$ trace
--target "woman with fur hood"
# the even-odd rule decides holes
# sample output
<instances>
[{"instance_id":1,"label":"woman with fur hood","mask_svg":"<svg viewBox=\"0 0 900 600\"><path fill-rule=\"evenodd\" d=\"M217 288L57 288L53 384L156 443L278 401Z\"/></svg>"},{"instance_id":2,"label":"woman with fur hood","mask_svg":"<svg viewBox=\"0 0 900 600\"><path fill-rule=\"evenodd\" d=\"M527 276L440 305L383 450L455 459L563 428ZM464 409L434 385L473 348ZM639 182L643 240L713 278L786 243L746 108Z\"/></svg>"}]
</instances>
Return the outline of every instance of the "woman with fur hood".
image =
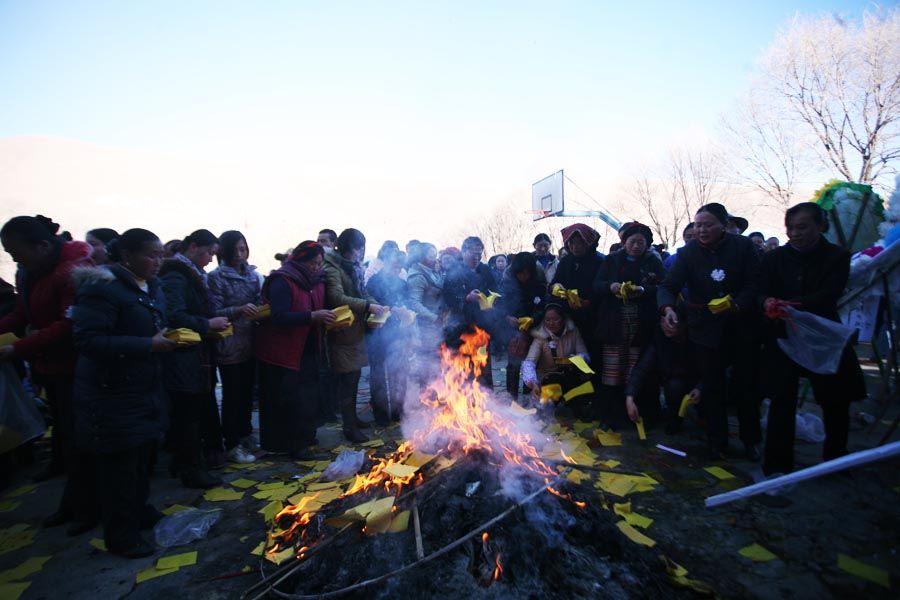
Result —
<instances>
[{"instance_id":1,"label":"woman with fur hood","mask_svg":"<svg viewBox=\"0 0 900 600\"><path fill-rule=\"evenodd\" d=\"M76 439L79 447L91 453L96 461L101 514L107 548L112 553L131 558L150 556L155 549L139 535L139 529L152 528L162 515L148 504L149 476L157 442L162 433L165 409L160 353L174 350L177 343L165 337L165 297L156 277L163 262L163 245L156 235L144 229L132 229L124 233L110 248L111 264L107 267L88 267L76 269L72 275L77 287L76 304L73 311L75 345L79 352L76 373L74 398Z\"/></svg>"}]
</instances>

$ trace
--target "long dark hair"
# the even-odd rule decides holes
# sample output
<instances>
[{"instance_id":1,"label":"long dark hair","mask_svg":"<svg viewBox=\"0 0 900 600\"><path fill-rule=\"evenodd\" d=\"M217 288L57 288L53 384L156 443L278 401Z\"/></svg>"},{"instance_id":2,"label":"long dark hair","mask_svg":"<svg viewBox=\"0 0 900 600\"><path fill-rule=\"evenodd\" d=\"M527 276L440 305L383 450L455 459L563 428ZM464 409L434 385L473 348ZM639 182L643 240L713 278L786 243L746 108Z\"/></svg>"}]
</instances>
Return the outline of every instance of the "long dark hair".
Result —
<instances>
[{"instance_id":1,"label":"long dark hair","mask_svg":"<svg viewBox=\"0 0 900 600\"><path fill-rule=\"evenodd\" d=\"M359 249L364 248L366 244L366 238L362 232L353 228L349 228L342 231L337 240L337 249L342 255L348 252Z\"/></svg>"},{"instance_id":2,"label":"long dark hair","mask_svg":"<svg viewBox=\"0 0 900 600\"><path fill-rule=\"evenodd\" d=\"M96 238L108 246L112 241L119 237L119 233L110 228L95 228L87 232L87 235L90 235Z\"/></svg>"},{"instance_id":3,"label":"long dark hair","mask_svg":"<svg viewBox=\"0 0 900 600\"><path fill-rule=\"evenodd\" d=\"M218 238L219 248L217 255L217 259L218 263L228 265L234 258L237 244L242 240L247 247L249 257L249 246L244 235L240 231L230 230L225 232Z\"/></svg>"},{"instance_id":4,"label":"long dark hair","mask_svg":"<svg viewBox=\"0 0 900 600\"><path fill-rule=\"evenodd\" d=\"M208 230L204 229L200 229L193 232L181 241L179 248L179 252L183 253L187 251L192 243L197 246L211 246L217 244L218 240L215 235Z\"/></svg>"}]
</instances>

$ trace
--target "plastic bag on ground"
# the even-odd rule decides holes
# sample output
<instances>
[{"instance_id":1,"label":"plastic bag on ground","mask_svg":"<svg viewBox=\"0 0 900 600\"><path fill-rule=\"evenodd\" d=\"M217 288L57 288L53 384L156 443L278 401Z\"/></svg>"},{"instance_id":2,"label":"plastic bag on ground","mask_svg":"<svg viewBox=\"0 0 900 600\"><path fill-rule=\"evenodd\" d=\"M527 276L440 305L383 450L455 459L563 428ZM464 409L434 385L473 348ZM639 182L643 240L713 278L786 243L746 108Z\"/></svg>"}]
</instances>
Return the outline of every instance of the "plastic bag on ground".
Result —
<instances>
[{"instance_id":1,"label":"plastic bag on ground","mask_svg":"<svg viewBox=\"0 0 900 600\"><path fill-rule=\"evenodd\" d=\"M212 526L221 518L223 513L220 509L204 510L190 508L161 519L153 529L157 546L168 548L187 544L193 541L205 538Z\"/></svg>"},{"instance_id":2,"label":"plastic bag on ground","mask_svg":"<svg viewBox=\"0 0 900 600\"><path fill-rule=\"evenodd\" d=\"M809 413L797 413L795 420L795 438L802 441L816 443L822 443L826 438L824 424L821 418L816 415Z\"/></svg>"},{"instance_id":3,"label":"plastic bag on ground","mask_svg":"<svg viewBox=\"0 0 900 600\"><path fill-rule=\"evenodd\" d=\"M14 368L6 360L0 364L0 453L9 451L28 441L43 435L46 430L46 425L35 401L26 391Z\"/></svg>"},{"instance_id":4,"label":"plastic bag on ground","mask_svg":"<svg viewBox=\"0 0 900 600\"><path fill-rule=\"evenodd\" d=\"M361 450L359 451L344 450L340 454L325 470L322 474L321 479L325 481L340 481L358 473L365 460L365 452Z\"/></svg>"},{"instance_id":5,"label":"plastic bag on ground","mask_svg":"<svg viewBox=\"0 0 900 600\"><path fill-rule=\"evenodd\" d=\"M799 311L788 305L785 309L789 316L786 320L787 338L778 338L778 345L787 356L796 363L814 373L821 374L833 374L837 372L844 349L857 330L805 311Z\"/></svg>"}]
</instances>

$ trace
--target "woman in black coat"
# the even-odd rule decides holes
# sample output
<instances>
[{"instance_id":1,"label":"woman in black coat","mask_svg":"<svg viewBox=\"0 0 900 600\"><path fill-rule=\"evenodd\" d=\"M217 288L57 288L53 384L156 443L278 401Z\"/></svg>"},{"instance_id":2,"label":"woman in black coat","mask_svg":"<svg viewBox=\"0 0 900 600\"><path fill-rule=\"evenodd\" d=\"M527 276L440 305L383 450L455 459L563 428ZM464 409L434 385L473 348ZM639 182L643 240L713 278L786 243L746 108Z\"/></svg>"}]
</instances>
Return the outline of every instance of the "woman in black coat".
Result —
<instances>
[{"instance_id":1,"label":"woman in black coat","mask_svg":"<svg viewBox=\"0 0 900 600\"><path fill-rule=\"evenodd\" d=\"M173 474L180 472L185 487L210 488L222 482L204 468L201 456L205 449L206 466L217 466L224 461L223 441L214 391L213 348L210 339L204 339L201 343L178 349L166 357L164 377L171 404L172 434L176 448ZM160 270L160 278L166 298L166 313L169 325L172 329L183 328L193 330L202 337L225 330L229 324L227 317L212 317L204 268L216 253L218 245L217 238L207 230L197 230L183 240L180 252L170 259L165 260Z\"/></svg>"},{"instance_id":2,"label":"woman in black coat","mask_svg":"<svg viewBox=\"0 0 900 600\"><path fill-rule=\"evenodd\" d=\"M513 399L517 399L520 386L521 365L529 350L532 340L527 330L520 333L518 319L527 317L532 319L533 326L539 324L543 317L543 307L547 292L546 282L539 274L536 255L529 252L521 252L514 255L510 265L503 275L500 287L501 298L497 300L497 322L498 341L506 348L512 339L519 335L521 343L517 345L520 352L518 356L513 353L509 354L506 375L506 389Z\"/></svg>"},{"instance_id":3,"label":"woman in black coat","mask_svg":"<svg viewBox=\"0 0 900 600\"><path fill-rule=\"evenodd\" d=\"M606 258L598 271L593 287L597 305L597 328L594 336L600 349L599 359L601 391L600 396L601 408L599 416L611 425L619 425L625 421L624 389L643 349L652 341L654 331L658 326L656 299L657 286L662 280L664 272L660 259L650 250L653 238L651 230L645 225L635 222L626 225L620 235L624 247ZM659 415L658 391L648 385L647 403L641 397L642 412L648 421L655 421ZM626 291L623 299L623 285Z\"/></svg>"},{"instance_id":4,"label":"woman in black coat","mask_svg":"<svg viewBox=\"0 0 900 600\"><path fill-rule=\"evenodd\" d=\"M592 338L596 323L596 309L593 296L593 286L596 275L604 259L597 251L600 236L597 231L585 224L576 223L561 230L564 244L567 253L560 261L553 279L550 283L551 291L554 285L559 284L567 290L578 290L580 302L576 307L566 299L561 299L577 327L582 334L590 352L594 351Z\"/></svg>"},{"instance_id":5,"label":"woman in black coat","mask_svg":"<svg viewBox=\"0 0 900 600\"><path fill-rule=\"evenodd\" d=\"M110 552L133 558L148 556L155 551L138 533L140 528L153 527L160 514L146 503L149 493L149 474L156 443L162 432L164 405L161 364L158 353L173 350L177 344L162 335L166 325L165 297L156 277L163 260L163 246L155 234L142 229L133 229L124 233L113 245L111 257L115 263L107 267L84 267L72 273L77 286L75 306L73 310L74 340L79 353L76 369L74 397L76 445L97 457L101 511L106 545Z\"/></svg>"},{"instance_id":6,"label":"woman in black coat","mask_svg":"<svg viewBox=\"0 0 900 600\"><path fill-rule=\"evenodd\" d=\"M725 207L715 202L701 206L695 216L695 239L679 251L677 259L658 289L658 305L668 328L674 331L679 320L674 308L680 292L686 285L690 302L686 304L689 346L692 363L698 368L703 389L702 402L706 410L709 453L712 458L718 458L727 450L728 432L726 401L726 377L728 366L740 372L747 372L747 362L758 349L754 332L758 325L759 314L756 293L759 269L759 257L750 239L724 231L730 217ZM740 387L738 398L738 416L741 438L747 458L758 459L757 445L761 440L758 403L749 383ZM730 296L730 303L723 303L716 313L708 307L709 301Z\"/></svg>"},{"instance_id":7,"label":"woman in black coat","mask_svg":"<svg viewBox=\"0 0 900 600\"><path fill-rule=\"evenodd\" d=\"M830 375L813 374L798 365L778 347L777 339L785 336L785 323L781 319L767 322L764 358L767 367L765 371L772 401L769 409L763 469L766 474L785 473L793 470L793 448L799 376L806 377L810 382L816 399L822 408L826 435L823 450L823 460L829 460L846 455L849 423L849 403L866 395L864 379L853 347L848 344L841 357L837 373ZM777 299L796 303L796 310L806 311L836 322L840 321L836 305L844 291L849 274L850 252L827 241L822 234L827 231L828 223L824 210L815 203L803 202L787 210L785 221L789 243L766 254L762 260L759 293L765 307L770 310Z\"/></svg>"}]
</instances>

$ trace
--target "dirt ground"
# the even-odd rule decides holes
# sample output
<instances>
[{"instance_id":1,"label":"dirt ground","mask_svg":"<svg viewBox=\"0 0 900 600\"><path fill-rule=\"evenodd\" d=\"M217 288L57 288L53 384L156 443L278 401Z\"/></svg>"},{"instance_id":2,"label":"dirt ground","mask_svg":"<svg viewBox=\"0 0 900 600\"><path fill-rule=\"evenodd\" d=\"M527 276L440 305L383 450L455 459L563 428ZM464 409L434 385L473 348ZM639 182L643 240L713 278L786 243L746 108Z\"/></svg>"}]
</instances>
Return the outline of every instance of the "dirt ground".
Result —
<instances>
[{"instance_id":1,"label":"dirt ground","mask_svg":"<svg viewBox=\"0 0 900 600\"><path fill-rule=\"evenodd\" d=\"M620 468L646 472L661 483L651 492L629 494L632 510L654 520L644 532L658 544L643 550L653 556L664 554L688 570L688 577L709 584L723 598L895 598L900 580L900 461L893 460L799 484L788 493L777 496L760 496L713 509L704 508L705 497L752 483L759 477L759 464L734 459L712 465L703 459L704 441L697 422L689 418L682 433L669 436L658 430L647 431L647 441L640 441L633 430L622 432L622 446L595 448L596 457L621 461ZM151 483L153 504L161 509L174 505L222 509L224 515L205 539L139 560L121 559L91 545L92 539L103 537L100 528L76 537L66 537L65 528L41 529L41 518L54 511L62 488L61 478L45 482L29 490L30 478L42 465L23 470L10 487L0 493L0 572L16 567L31 557L49 557L42 569L21 579L30 583L21 598L235 598L259 579L260 558L250 553L265 537L264 518L259 512L269 501L252 498L254 489L248 489L240 500L217 502L205 501L202 491L185 489L167 475L163 458ZM258 469L229 469L221 474L227 483L241 478L264 482L310 471L284 457L263 458ZM875 446L900 409L893 405L884 417L869 427L853 416L850 439L851 453ZM197 564L136 584L136 573L153 566L159 557L197 550ZM844 570L837 566L839 554L888 572L890 589ZM331 450L344 443L337 424L319 428L322 460L335 457ZM821 444L796 443L798 468L820 463ZM738 552L755 542L775 555L775 559L757 563ZM9 582L0 574L0 599L14 598L21 587ZM718 465L735 477L721 481L703 469ZM397 427L374 431L373 437L389 440L399 438ZM655 449L657 442L687 452L684 458ZM850 412L875 411L875 407L855 403ZM497 361L495 382L505 381L501 361ZM502 581L491 587L491 597L502 597ZM368 409L366 388L360 396L360 412ZM819 415L818 407L810 400L802 408ZM875 367L865 367L874 385ZM685 591L672 588L672 595L684 596ZM454 597L452 590L444 590L439 596ZM579 433L591 438L591 427ZM732 421L732 437L738 426ZM262 563L268 572L272 563Z\"/></svg>"}]
</instances>

